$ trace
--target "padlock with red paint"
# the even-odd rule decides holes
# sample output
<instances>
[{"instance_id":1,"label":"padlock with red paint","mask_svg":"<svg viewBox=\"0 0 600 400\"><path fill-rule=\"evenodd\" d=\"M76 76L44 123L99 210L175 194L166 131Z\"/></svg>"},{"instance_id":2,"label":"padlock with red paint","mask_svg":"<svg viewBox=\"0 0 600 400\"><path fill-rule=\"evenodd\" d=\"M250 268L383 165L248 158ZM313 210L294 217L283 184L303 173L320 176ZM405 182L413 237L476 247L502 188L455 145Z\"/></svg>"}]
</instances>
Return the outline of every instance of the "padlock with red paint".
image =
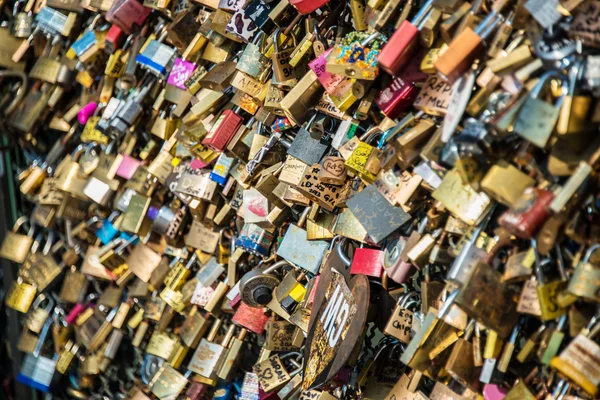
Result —
<instances>
[{"instance_id":1,"label":"padlock with red paint","mask_svg":"<svg viewBox=\"0 0 600 400\"><path fill-rule=\"evenodd\" d=\"M240 111L240 107L236 107L232 110L225 110L218 118L205 138L203 139L202 144L215 151L223 151L229 142L237 132L243 121L243 118L237 113Z\"/></svg>"},{"instance_id":2,"label":"padlock with red paint","mask_svg":"<svg viewBox=\"0 0 600 400\"><path fill-rule=\"evenodd\" d=\"M501 226L511 233L520 238L525 239L530 239L534 236L551 214L550 205L554 198L554 194L548 190L532 187L526 189L521 197L513 208L507 211L500 217L499 222Z\"/></svg>"},{"instance_id":3,"label":"padlock with red paint","mask_svg":"<svg viewBox=\"0 0 600 400\"><path fill-rule=\"evenodd\" d=\"M412 82L404 80L400 77L397 77L392 80L388 86L381 90L375 99L375 102L380 109L388 118L395 119L403 112L407 110L414 102L420 91Z\"/></svg>"},{"instance_id":4,"label":"padlock with red paint","mask_svg":"<svg viewBox=\"0 0 600 400\"><path fill-rule=\"evenodd\" d=\"M358 248L355 252L352 262L350 273L354 275L361 274L376 278L381 278L383 272L382 255L382 251L378 249Z\"/></svg>"},{"instance_id":5,"label":"padlock with red paint","mask_svg":"<svg viewBox=\"0 0 600 400\"><path fill-rule=\"evenodd\" d=\"M394 33L383 48L378 56L378 62L381 68L393 76L397 76L407 64L411 58L419 48L419 41L420 25L426 21L433 5L434 0L428 0L410 22L406 20L400 26Z\"/></svg>"},{"instance_id":6,"label":"padlock with red paint","mask_svg":"<svg viewBox=\"0 0 600 400\"><path fill-rule=\"evenodd\" d=\"M264 313L263 308L256 308L248 306L244 302L240 302L240 306L236 311L232 319L232 322L246 329L259 335L264 333L266 324L270 317Z\"/></svg>"},{"instance_id":7,"label":"padlock with red paint","mask_svg":"<svg viewBox=\"0 0 600 400\"><path fill-rule=\"evenodd\" d=\"M317 9L321 7L329 2L329 0L290 0L290 4L296 8L300 14L309 14L313 12Z\"/></svg>"}]
</instances>

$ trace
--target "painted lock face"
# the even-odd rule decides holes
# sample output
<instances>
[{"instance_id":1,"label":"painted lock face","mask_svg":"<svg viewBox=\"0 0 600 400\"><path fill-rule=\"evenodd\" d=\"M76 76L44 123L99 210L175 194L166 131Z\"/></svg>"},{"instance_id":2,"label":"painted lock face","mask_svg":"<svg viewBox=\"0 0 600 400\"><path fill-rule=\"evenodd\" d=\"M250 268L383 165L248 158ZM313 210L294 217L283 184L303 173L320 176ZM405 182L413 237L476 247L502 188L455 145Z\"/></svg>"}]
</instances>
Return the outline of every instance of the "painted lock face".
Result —
<instances>
[{"instance_id":1,"label":"painted lock face","mask_svg":"<svg viewBox=\"0 0 600 400\"><path fill-rule=\"evenodd\" d=\"M362 330L366 320L369 294L368 278L364 275L357 275L351 279L349 285L341 274L332 268L323 272L320 276L319 282L315 290L317 294L314 299L305 351L305 358L303 390L307 390L321 386L335 376L347 361Z\"/></svg>"}]
</instances>

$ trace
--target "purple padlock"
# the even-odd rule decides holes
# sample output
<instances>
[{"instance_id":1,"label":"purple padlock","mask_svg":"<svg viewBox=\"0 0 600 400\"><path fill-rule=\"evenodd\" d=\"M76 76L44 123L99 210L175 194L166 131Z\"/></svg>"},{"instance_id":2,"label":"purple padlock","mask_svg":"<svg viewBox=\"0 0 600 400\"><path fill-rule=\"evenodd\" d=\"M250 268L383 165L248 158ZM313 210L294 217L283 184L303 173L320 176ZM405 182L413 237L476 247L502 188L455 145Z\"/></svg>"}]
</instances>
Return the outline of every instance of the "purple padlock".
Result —
<instances>
[{"instance_id":1,"label":"purple padlock","mask_svg":"<svg viewBox=\"0 0 600 400\"><path fill-rule=\"evenodd\" d=\"M191 76L195 71L197 66L193 63L185 60L181 58L176 58L176 59L168 77L167 83L178 88L183 90L187 90L185 83Z\"/></svg>"},{"instance_id":2,"label":"purple padlock","mask_svg":"<svg viewBox=\"0 0 600 400\"><path fill-rule=\"evenodd\" d=\"M142 162L128 155L124 155L120 164L117 170L116 175L125 179L131 179L141 163Z\"/></svg>"},{"instance_id":3,"label":"purple padlock","mask_svg":"<svg viewBox=\"0 0 600 400\"><path fill-rule=\"evenodd\" d=\"M382 263L384 267L384 270L388 277L395 282L400 284L405 283L414 271L413 265L401 259L400 257L407 242L407 238L403 237L400 237L390 242L389 242L382 254Z\"/></svg>"}]
</instances>

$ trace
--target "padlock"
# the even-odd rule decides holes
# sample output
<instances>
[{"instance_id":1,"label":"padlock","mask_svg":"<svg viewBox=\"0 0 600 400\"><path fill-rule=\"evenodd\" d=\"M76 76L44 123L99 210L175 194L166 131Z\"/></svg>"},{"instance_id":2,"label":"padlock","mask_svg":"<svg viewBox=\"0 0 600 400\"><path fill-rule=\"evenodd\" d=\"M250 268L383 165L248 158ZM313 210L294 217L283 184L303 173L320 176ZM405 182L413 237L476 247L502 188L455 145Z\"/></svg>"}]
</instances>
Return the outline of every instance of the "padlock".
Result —
<instances>
[{"instance_id":1,"label":"padlock","mask_svg":"<svg viewBox=\"0 0 600 400\"><path fill-rule=\"evenodd\" d=\"M544 148L558 120L562 104L567 95L567 79L562 75L556 72L550 71L543 74L533 90L528 96L520 110L513 129L521 136L529 141L539 147ZM543 91L552 79L561 79L562 93L554 106L539 99ZM535 121L538 121L535 126L530 125L532 120L531 116L535 116ZM544 121L543 125L539 121Z\"/></svg>"},{"instance_id":2,"label":"padlock","mask_svg":"<svg viewBox=\"0 0 600 400\"><path fill-rule=\"evenodd\" d=\"M592 99L584 95L574 95L577 87L577 82L581 80L585 67L584 60L578 59L570 69L568 73L568 92L561 107L559 116L557 121L556 130L559 134L564 135L579 134L586 131L586 124L590 112Z\"/></svg>"},{"instance_id":3,"label":"padlock","mask_svg":"<svg viewBox=\"0 0 600 400\"><path fill-rule=\"evenodd\" d=\"M233 336L235 325L232 325L228 328L227 333L220 344L214 343L214 341L222 320L217 319L213 324L207 338L203 338L196 349L188 366L188 369L208 379L215 379L221 367L226 355L229 343Z\"/></svg>"},{"instance_id":4,"label":"padlock","mask_svg":"<svg viewBox=\"0 0 600 400\"><path fill-rule=\"evenodd\" d=\"M301 372L302 366L296 362L294 365L296 369L288 373L282 361L292 357L298 358L302 355L296 352L292 352L282 355L284 356L275 355L268 359L258 364L254 365L253 371L257 376L261 388L267 393L276 390L286 383L296 375Z\"/></svg>"},{"instance_id":5,"label":"padlock","mask_svg":"<svg viewBox=\"0 0 600 400\"><path fill-rule=\"evenodd\" d=\"M39 340L33 353L26 355L23 361L19 372L17 375L16 380L21 383L46 393L50 391L51 384L56 368L56 359L45 357L40 354L44 343L49 331L53 319L47 319L40 334Z\"/></svg>"},{"instance_id":6,"label":"padlock","mask_svg":"<svg viewBox=\"0 0 600 400\"><path fill-rule=\"evenodd\" d=\"M55 304L53 299L41 293L36 299L33 304L33 308L27 313L26 320L24 326L29 330L35 333L40 334L43 327L46 321L50 316ZM42 308L42 303L46 303Z\"/></svg>"},{"instance_id":7,"label":"padlock","mask_svg":"<svg viewBox=\"0 0 600 400\"><path fill-rule=\"evenodd\" d=\"M574 338L559 354L559 355L551 360L550 366L574 382L586 392L594 397L598 391L598 377L596 373L596 360L593 356L600 351L600 347L593 340L594 336L597 332L596 316L594 317L585 329Z\"/></svg>"},{"instance_id":8,"label":"padlock","mask_svg":"<svg viewBox=\"0 0 600 400\"><path fill-rule=\"evenodd\" d=\"M408 293L402 296L399 296L397 304L392 312L392 316L385 326L384 333L394 337L403 343L409 344L413 336L413 321L419 317L415 315L415 308L418 307L418 300L415 298L417 293Z\"/></svg>"},{"instance_id":9,"label":"padlock","mask_svg":"<svg viewBox=\"0 0 600 400\"><path fill-rule=\"evenodd\" d=\"M379 65L388 73L393 76L397 76L408 61L418 49L417 36L421 28L421 24L426 22L431 11L434 1L432 0L426 2L420 9L410 22L404 21L398 28L390 38L377 57Z\"/></svg>"},{"instance_id":10,"label":"padlock","mask_svg":"<svg viewBox=\"0 0 600 400\"><path fill-rule=\"evenodd\" d=\"M421 372L425 375L433 377L437 376L440 371L436 365L439 361L445 364L445 362L450 354L443 351L458 340L457 329L445 323L442 319L448 312L459 291L455 291L449 295L437 314L435 311L429 311L416 335L415 334L401 357L400 361L408 366ZM436 353L436 364L434 364L430 358L431 351Z\"/></svg>"},{"instance_id":11,"label":"padlock","mask_svg":"<svg viewBox=\"0 0 600 400\"><path fill-rule=\"evenodd\" d=\"M486 260L477 262L468 282L460 289L456 301L457 305L473 318L475 318L487 327L498 333L501 338L507 337L518 318L516 310L516 293L507 285L502 282L502 275L490 265L497 253L506 244L498 243L486 257ZM476 300L483 295L487 300L483 302Z\"/></svg>"},{"instance_id":12,"label":"padlock","mask_svg":"<svg viewBox=\"0 0 600 400\"><path fill-rule=\"evenodd\" d=\"M296 38L292 33L293 43L293 47L284 49L279 49L279 39L281 32L278 27L273 34L273 44L274 48L271 61L273 66L274 80L277 82L284 82L294 77L294 70L290 63L291 54L294 48L297 47Z\"/></svg>"},{"instance_id":13,"label":"padlock","mask_svg":"<svg viewBox=\"0 0 600 400\"><path fill-rule=\"evenodd\" d=\"M239 288L242 300L245 304L251 307L263 307L270 302L273 297L273 291L280 282L279 278L271 273L289 264L287 261L280 261L272 265L265 269L256 269L245 274L241 279L239 284Z\"/></svg>"},{"instance_id":14,"label":"padlock","mask_svg":"<svg viewBox=\"0 0 600 400\"><path fill-rule=\"evenodd\" d=\"M0 248L0 257L20 264L24 262L31 248L33 243L34 226L32 223L27 234L28 235L18 234L19 228L29 220L24 216L18 219L13 227L12 231L7 232Z\"/></svg>"},{"instance_id":15,"label":"padlock","mask_svg":"<svg viewBox=\"0 0 600 400\"><path fill-rule=\"evenodd\" d=\"M452 84L470 68L472 62L481 51L484 42L495 29L502 20L502 16L499 14L501 7L498 7L487 15L474 31L471 27L467 27L454 38L445 52L435 61L434 66L441 77Z\"/></svg>"},{"instance_id":16,"label":"padlock","mask_svg":"<svg viewBox=\"0 0 600 400\"><path fill-rule=\"evenodd\" d=\"M598 289L596 286L596 269L594 265L590 260L595 251L600 247L599 245L592 245L587 251L583 259L578 263L568 284L567 288L568 292L582 298L593 300L597 299L599 295Z\"/></svg>"},{"instance_id":17,"label":"padlock","mask_svg":"<svg viewBox=\"0 0 600 400\"><path fill-rule=\"evenodd\" d=\"M474 360L474 345L469 341L475 330L475 321L472 319L466 329L465 335L454 343L451 354L444 368L453 379L462 385L467 387L474 391L478 391L480 386L479 378L480 368L475 365Z\"/></svg>"},{"instance_id":18,"label":"padlock","mask_svg":"<svg viewBox=\"0 0 600 400\"><path fill-rule=\"evenodd\" d=\"M544 279L544 271L542 271L543 264L537 248L537 241L532 238L532 245L536 259L536 272L538 283L537 289L538 299L540 304L541 318L544 321L553 320L565 314L567 310L558 304L557 299L559 293L566 290L568 283L566 273L561 258L560 249L556 248L556 259L555 263L559 272L559 279L549 282Z\"/></svg>"},{"instance_id":19,"label":"padlock","mask_svg":"<svg viewBox=\"0 0 600 400\"><path fill-rule=\"evenodd\" d=\"M381 260L383 252L377 249L357 248L355 252L350 271L351 274L363 274L375 278L381 278L383 271L383 266Z\"/></svg>"}]
</instances>

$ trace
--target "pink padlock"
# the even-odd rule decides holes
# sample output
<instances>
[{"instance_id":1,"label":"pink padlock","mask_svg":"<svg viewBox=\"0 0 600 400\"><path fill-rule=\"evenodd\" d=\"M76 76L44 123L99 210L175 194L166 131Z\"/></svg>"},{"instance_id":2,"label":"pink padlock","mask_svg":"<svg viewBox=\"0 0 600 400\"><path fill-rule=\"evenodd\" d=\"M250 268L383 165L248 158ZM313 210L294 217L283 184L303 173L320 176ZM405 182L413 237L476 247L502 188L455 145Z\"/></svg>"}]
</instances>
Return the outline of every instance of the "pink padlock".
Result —
<instances>
[{"instance_id":1,"label":"pink padlock","mask_svg":"<svg viewBox=\"0 0 600 400\"><path fill-rule=\"evenodd\" d=\"M335 88L344 80L343 76L330 73L326 71L327 57L331 52L334 48L330 48L318 57L310 62L308 64L310 69L314 72L322 86L323 86L326 92L330 94L334 92Z\"/></svg>"},{"instance_id":2,"label":"pink padlock","mask_svg":"<svg viewBox=\"0 0 600 400\"><path fill-rule=\"evenodd\" d=\"M407 281L414 271L413 265L407 262L402 260L400 256L408 240L404 237L400 237L397 239L390 242L382 253L382 257L381 261L387 276L395 282L401 284Z\"/></svg>"},{"instance_id":3,"label":"pink padlock","mask_svg":"<svg viewBox=\"0 0 600 400\"><path fill-rule=\"evenodd\" d=\"M382 251L378 249L360 248L356 248L352 262L350 272L352 275L361 274L376 278L381 278L383 272L382 255Z\"/></svg>"},{"instance_id":4,"label":"pink padlock","mask_svg":"<svg viewBox=\"0 0 600 400\"><path fill-rule=\"evenodd\" d=\"M486 384L483 389L483 395L485 400L501 400L505 397L508 392L508 390L496 384Z\"/></svg>"},{"instance_id":5,"label":"pink padlock","mask_svg":"<svg viewBox=\"0 0 600 400\"><path fill-rule=\"evenodd\" d=\"M76 303L66 316L65 319L66 323L70 325L74 324L77 319L86 309L95 307L95 304L90 304L90 302L98 297L96 294L90 294L86 299L85 303Z\"/></svg>"},{"instance_id":6,"label":"pink padlock","mask_svg":"<svg viewBox=\"0 0 600 400\"><path fill-rule=\"evenodd\" d=\"M81 125L85 125L89 119L89 118L93 116L97 109L97 103L95 102L89 102L88 104L82 107L79 111L77 115L78 121Z\"/></svg>"},{"instance_id":7,"label":"pink padlock","mask_svg":"<svg viewBox=\"0 0 600 400\"><path fill-rule=\"evenodd\" d=\"M116 175L125 179L131 179L141 163L142 162L128 155L124 155L120 164L117 170Z\"/></svg>"}]
</instances>

